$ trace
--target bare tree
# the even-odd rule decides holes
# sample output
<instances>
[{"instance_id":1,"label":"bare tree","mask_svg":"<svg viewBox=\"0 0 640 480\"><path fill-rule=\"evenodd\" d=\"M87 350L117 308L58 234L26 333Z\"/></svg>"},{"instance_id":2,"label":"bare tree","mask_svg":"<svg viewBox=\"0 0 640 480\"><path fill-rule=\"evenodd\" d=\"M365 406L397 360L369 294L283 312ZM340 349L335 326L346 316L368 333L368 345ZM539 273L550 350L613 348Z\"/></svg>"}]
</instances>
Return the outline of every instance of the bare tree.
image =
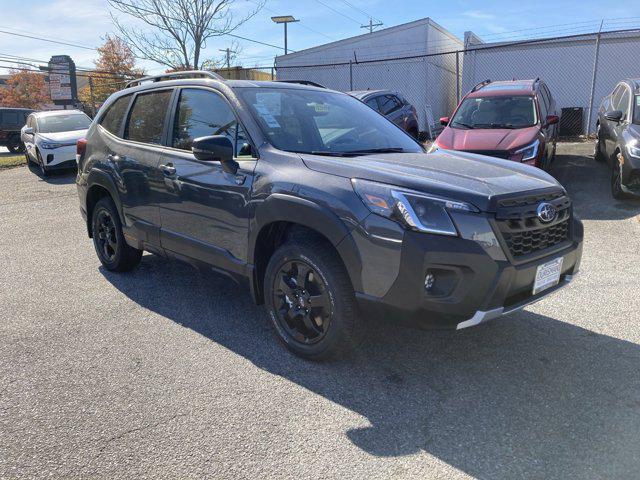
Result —
<instances>
[{"instance_id":1,"label":"bare tree","mask_svg":"<svg viewBox=\"0 0 640 480\"><path fill-rule=\"evenodd\" d=\"M122 36L133 49L138 57L156 62L175 70L197 69L201 67L201 55L209 39L226 35L231 33L255 15L262 8L265 0L258 1L255 8L242 17L236 18L232 12L237 0L107 0L111 7L146 24L151 27L152 32L141 32L138 27L125 25L112 11L111 16Z\"/></svg>"}]
</instances>

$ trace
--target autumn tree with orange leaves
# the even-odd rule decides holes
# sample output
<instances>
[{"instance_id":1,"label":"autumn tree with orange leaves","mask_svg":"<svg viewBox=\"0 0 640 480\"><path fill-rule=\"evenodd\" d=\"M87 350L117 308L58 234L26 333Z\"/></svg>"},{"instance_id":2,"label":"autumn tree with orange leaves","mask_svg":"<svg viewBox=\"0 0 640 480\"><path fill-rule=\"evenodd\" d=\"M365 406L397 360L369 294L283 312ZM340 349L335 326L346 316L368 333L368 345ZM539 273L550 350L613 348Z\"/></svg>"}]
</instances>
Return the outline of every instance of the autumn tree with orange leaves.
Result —
<instances>
[{"instance_id":1,"label":"autumn tree with orange leaves","mask_svg":"<svg viewBox=\"0 0 640 480\"><path fill-rule=\"evenodd\" d=\"M113 93L123 88L127 81L139 76L143 75L143 70L136 67L136 59L127 43L119 37L107 35L105 42L102 46L98 48L99 58L94 62L96 73L90 73L91 80L93 84L93 102L98 105L102 103ZM90 86L88 84L79 91L80 100L86 104L92 102Z\"/></svg>"},{"instance_id":2,"label":"autumn tree with orange leaves","mask_svg":"<svg viewBox=\"0 0 640 480\"><path fill-rule=\"evenodd\" d=\"M11 70L10 75L6 82L6 87L0 89L0 106L7 107L13 107L35 109L39 109L51 102L49 92L43 74L38 72L30 71Z\"/></svg>"}]
</instances>

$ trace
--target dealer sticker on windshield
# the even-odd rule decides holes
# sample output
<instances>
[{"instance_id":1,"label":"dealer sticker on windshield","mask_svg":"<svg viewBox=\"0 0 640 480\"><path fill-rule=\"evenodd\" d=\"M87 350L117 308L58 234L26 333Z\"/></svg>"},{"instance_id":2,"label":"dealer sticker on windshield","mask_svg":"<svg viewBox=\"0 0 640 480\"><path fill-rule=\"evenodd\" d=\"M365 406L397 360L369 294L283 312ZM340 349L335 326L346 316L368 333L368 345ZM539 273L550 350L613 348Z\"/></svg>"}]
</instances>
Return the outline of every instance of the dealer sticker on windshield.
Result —
<instances>
[{"instance_id":1,"label":"dealer sticker on windshield","mask_svg":"<svg viewBox=\"0 0 640 480\"><path fill-rule=\"evenodd\" d=\"M534 295L559 283L563 262L563 256L538 266L537 269L532 293Z\"/></svg>"}]
</instances>

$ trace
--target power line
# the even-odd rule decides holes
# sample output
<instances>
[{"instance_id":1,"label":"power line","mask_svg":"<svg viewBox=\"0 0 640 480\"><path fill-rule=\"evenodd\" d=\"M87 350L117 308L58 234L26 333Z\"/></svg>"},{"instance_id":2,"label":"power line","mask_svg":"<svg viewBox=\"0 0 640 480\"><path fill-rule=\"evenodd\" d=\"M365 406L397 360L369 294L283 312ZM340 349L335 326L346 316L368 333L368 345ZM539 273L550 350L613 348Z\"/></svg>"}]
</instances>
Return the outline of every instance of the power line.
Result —
<instances>
[{"instance_id":1,"label":"power line","mask_svg":"<svg viewBox=\"0 0 640 480\"><path fill-rule=\"evenodd\" d=\"M340 15L346 18L359 25L361 24L361 22L353 18L334 8L320 0L316 0L317 3L319 3L327 8Z\"/></svg>"},{"instance_id":2,"label":"power line","mask_svg":"<svg viewBox=\"0 0 640 480\"><path fill-rule=\"evenodd\" d=\"M57 44L79 48L83 49L96 51L96 48L72 43L65 42L27 34L23 34L4 30L0 30L0 33L38 40Z\"/></svg>"},{"instance_id":3,"label":"power line","mask_svg":"<svg viewBox=\"0 0 640 480\"><path fill-rule=\"evenodd\" d=\"M361 13L367 17L377 21L378 22L382 23L382 19L374 17L369 13L356 6L347 0L341 0L342 2L343 3L347 5L353 9Z\"/></svg>"}]
</instances>

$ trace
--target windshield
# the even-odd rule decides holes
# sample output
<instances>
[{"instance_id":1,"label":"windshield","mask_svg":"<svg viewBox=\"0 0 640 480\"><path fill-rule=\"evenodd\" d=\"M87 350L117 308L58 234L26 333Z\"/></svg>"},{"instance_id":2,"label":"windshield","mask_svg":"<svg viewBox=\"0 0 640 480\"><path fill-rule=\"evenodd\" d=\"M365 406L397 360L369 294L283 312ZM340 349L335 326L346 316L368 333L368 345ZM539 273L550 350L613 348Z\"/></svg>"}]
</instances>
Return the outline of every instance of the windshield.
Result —
<instances>
[{"instance_id":1,"label":"windshield","mask_svg":"<svg viewBox=\"0 0 640 480\"><path fill-rule=\"evenodd\" d=\"M462 103L450 123L451 128L522 128L532 126L537 123L537 114L533 98L528 96L494 96L492 97L484 97L466 98Z\"/></svg>"},{"instance_id":2,"label":"windshield","mask_svg":"<svg viewBox=\"0 0 640 480\"><path fill-rule=\"evenodd\" d=\"M422 152L422 148L406 134L390 122L360 101L347 95L331 92L288 88L240 88L235 91L252 112L269 142L276 148L290 152L328 154L343 156L371 153L400 152Z\"/></svg>"},{"instance_id":3,"label":"windshield","mask_svg":"<svg viewBox=\"0 0 640 480\"><path fill-rule=\"evenodd\" d=\"M633 123L636 124L640 124L640 95L636 95L635 98L634 106L633 111Z\"/></svg>"},{"instance_id":4,"label":"windshield","mask_svg":"<svg viewBox=\"0 0 640 480\"><path fill-rule=\"evenodd\" d=\"M85 114L78 113L78 114L59 115L42 117L37 119L38 129L39 133L55 133L71 131L88 129L92 120Z\"/></svg>"}]
</instances>

